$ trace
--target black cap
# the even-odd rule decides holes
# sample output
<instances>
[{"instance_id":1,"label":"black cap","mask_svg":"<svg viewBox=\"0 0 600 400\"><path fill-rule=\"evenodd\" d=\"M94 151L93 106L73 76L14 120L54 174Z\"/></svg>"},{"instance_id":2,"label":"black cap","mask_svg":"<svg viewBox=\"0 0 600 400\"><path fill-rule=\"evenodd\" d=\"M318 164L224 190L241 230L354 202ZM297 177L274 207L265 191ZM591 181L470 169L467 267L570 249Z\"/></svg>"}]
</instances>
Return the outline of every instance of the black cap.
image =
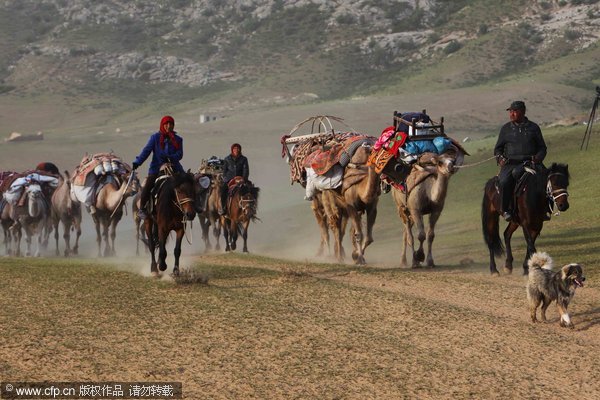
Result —
<instances>
[{"instance_id":1,"label":"black cap","mask_svg":"<svg viewBox=\"0 0 600 400\"><path fill-rule=\"evenodd\" d=\"M526 108L525 103L522 101L513 101L510 106L510 107L506 109L507 111L512 110L525 110Z\"/></svg>"}]
</instances>

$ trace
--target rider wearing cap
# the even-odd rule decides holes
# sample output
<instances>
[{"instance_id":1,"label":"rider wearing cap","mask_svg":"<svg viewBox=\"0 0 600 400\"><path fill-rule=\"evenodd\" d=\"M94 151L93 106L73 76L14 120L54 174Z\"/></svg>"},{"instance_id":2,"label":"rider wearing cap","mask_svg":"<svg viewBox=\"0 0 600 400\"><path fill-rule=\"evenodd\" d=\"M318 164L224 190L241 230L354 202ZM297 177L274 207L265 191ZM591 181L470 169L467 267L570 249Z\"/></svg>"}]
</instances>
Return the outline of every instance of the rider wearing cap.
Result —
<instances>
[{"instance_id":1,"label":"rider wearing cap","mask_svg":"<svg viewBox=\"0 0 600 400\"><path fill-rule=\"evenodd\" d=\"M523 170L523 163L528 162L536 164L541 164L546 156L547 148L539 126L525 117L526 107L524 101L513 101L507 110L511 121L502 126L494 151L498 163L501 167L498 177L501 194L501 205L503 218L508 221L513 218L512 200L516 182Z\"/></svg>"}]
</instances>

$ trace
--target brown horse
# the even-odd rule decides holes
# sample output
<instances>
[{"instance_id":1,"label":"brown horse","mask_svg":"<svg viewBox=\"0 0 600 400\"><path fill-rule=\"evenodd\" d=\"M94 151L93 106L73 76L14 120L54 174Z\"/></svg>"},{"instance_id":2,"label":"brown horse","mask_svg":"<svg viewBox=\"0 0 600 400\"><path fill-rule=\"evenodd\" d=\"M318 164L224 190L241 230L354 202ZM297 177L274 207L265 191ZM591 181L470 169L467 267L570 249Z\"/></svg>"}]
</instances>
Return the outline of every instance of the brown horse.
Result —
<instances>
[{"instance_id":1,"label":"brown horse","mask_svg":"<svg viewBox=\"0 0 600 400\"><path fill-rule=\"evenodd\" d=\"M542 229L546 212L552 211L556 207L559 211L565 211L569 208L567 188L569 184L569 178L568 165L553 163L549 169L535 168L528 167L521 182L517 184L515 201L516 209L515 215L508 225L504 232L504 240L506 247L506 259L504 268L506 272L511 273L513 268L513 256L510 242L512 235L517 228L521 225L527 245L527 251L523 265L524 275L528 274L528 260L536 251L535 242ZM497 183L498 179L495 177L486 182L482 207L482 225L484 239L488 247L490 256L490 274L499 274L495 261L495 256L500 256L505 252L499 234L500 197Z\"/></svg>"},{"instance_id":2,"label":"brown horse","mask_svg":"<svg viewBox=\"0 0 600 400\"><path fill-rule=\"evenodd\" d=\"M224 230L224 234L226 245L226 251L232 251L236 249L236 245L238 233L242 235L244 243L243 248L243 252L248 252L247 243L248 229L250 221L258 219L256 216L258 196L260 189L248 181L240 181L233 190L228 200L227 204L226 215L222 216L221 220Z\"/></svg>"},{"instance_id":3,"label":"brown horse","mask_svg":"<svg viewBox=\"0 0 600 400\"><path fill-rule=\"evenodd\" d=\"M179 260L181 252L181 243L186 231L186 222L194 219L196 212L194 205L196 192L194 176L190 173L177 173L158 178L155 186L158 190L158 195L154 209L144 221L148 247L151 254L151 273L158 276L157 263L154 249L159 248L158 263L158 269L164 272L167 268L166 259L167 255L166 242L171 231L176 231L176 242L174 250L175 263L173 270L174 275L179 274Z\"/></svg>"}]
</instances>

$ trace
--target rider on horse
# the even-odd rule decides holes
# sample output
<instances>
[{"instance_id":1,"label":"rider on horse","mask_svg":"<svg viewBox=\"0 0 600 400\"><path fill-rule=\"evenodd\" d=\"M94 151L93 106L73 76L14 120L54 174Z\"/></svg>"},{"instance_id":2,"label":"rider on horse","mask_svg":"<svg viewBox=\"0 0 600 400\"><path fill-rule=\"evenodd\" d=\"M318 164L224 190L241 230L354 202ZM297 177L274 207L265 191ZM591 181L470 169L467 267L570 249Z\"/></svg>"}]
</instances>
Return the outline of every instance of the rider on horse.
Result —
<instances>
[{"instance_id":1,"label":"rider on horse","mask_svg":"<svg viewBox=\"0 0 600 400\"><path fill-rule=\"evenodd\" d=\"M524 171L524 164L529 162L533 164L542 164L547 152L547 148L539 126L525 117L526 107L524 101L513 101L507 110L511 121L502 126L494 151L498 163L501 167L498 177L498 181L501 192L501 206L503 218L508 221L513 218L513 206L512 201L516 183Z\"/></svg>"},{"instance_id":2,"label":"rider on horse","mask_svg":"<svg viewBox=\"0 0 600 400\"><path fill-rule=\"evenodd\" d=\"M224 158L223 173L223 183L221 189L221 202L218 211L219 215L224 215L225 213L229 187L229 183L234 177L241 176L247 182L249 175L249 167L248 160L241 152L242 149L240 144L234 143L231 147L231 154Z\"/></svg>"},{"instance_id":3,"label":"rider on horse","mask_svg":"<svg viewBox=\"0 0 600 400\"><path fill-rule=\"evenodd\" d=\"M146 218L146 206L158 175L161 165L169 162L175 172L185 172L180 162L183 156L183 139L173 130L175 122L172 116L165 116L161 119L159 131L151 135L147 143L140 153L133 162L132 166L134 170L141 166L151 153L153 154L152 159L145 184L140 195L140 207L138 211L138 215L141 219Z\"/></svg>"}]
</instances>

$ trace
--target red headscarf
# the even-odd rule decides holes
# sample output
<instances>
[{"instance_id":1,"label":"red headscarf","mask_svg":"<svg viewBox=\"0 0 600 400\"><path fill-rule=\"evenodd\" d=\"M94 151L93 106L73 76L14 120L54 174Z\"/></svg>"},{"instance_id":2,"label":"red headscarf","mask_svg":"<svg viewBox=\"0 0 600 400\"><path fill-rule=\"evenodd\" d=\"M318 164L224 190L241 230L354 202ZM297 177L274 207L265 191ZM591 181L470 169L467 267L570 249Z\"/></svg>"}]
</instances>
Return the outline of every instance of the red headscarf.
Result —
<instances>
[{"instance_id":1,"label":"red headscarf","mask_svg":"<svg viewBox=\"0 0 600 400\"><path fill-rule=\"evenodd\" d=\"M236 146L239 150L241 154L241 152L242 148L240 144L239 143L235 143L231 145L231 152L233 152L233 150Z\"/></svg>"},{"instance_id":2,"label":"red headscarf","mask_svg":"<svg viewBox=\"0 0 600 400\"><path fill-rule=\"evenodd\" d=\"M179 149L179 144L175 138L174 134L171 130L171 132L167 132L164 128L164 124L168 123L166 122L170 122L174 125L175 123L174 118L170 116L165 116L161 119L160 126L160 143L161 149L164 149L164 142L166 137L168 136L170 141L172 145L175 149Z\"/></svg>"}]
</instances>

